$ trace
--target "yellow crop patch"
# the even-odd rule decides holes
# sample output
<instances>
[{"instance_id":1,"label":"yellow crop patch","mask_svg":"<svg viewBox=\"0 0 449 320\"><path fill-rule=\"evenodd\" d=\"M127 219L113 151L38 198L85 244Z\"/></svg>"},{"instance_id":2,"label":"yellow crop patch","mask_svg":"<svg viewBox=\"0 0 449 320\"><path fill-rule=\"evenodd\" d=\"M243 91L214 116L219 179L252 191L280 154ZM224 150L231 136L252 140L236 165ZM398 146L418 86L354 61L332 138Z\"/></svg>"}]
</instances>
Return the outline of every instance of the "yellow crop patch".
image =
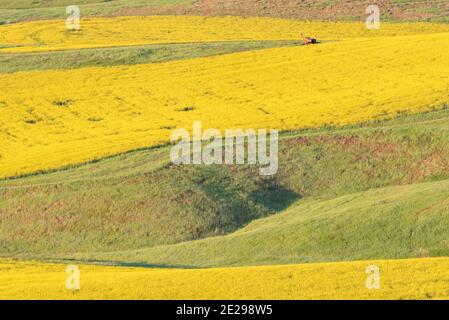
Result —
<instances>
[{"instance_id":1,"label":"yellow crop patch","mask_svg":"<svg viewBox=\"0 0 449 320\"><path fill-rule=\"evenodd\" d=\"M426 258L424 259L368 261L315 264L229 268L193 270L129 268L83 265L79 266L79 280L80 290L74 291L67 289L67 279L70 275L66 274L66 266L61 264L47 264L35 262L16 262L7 260L0 262L0 299L251 299L449 299L449 258ZM372 273L372 265L379 268L379 274Z\"/></svg>"},{"instance_id":2,"label":"yellow crop patch","mask_svg":"<svg viewBox=\"0 0 449 320\"><path fill-rule=\"evenodd\" d=\"M2 90L0 94L0 176L9 176L38 170L54 168L89 160L135 148L167 142L172 128L191 128L193 120L201 120L206 128L273 128L285 130L334 124L347 124L395 114L404 111L418 112L448 102L449 72L449 34L434 35L399 37L393 41L389 38L359 39L307 48L301 47L274 49L160 64L105 68L91 68L63 71L28 72L0 75Z\"/></svg>"},{"instance_id":3,"label":"yellow crop patch","mask_svg":"<svg viewBox=\"0 0 449 320\"><path fill-rule=\"evenodd\" d=\"M337 22L329 23L314 21L308 22L267 18L173 16L158 16L150 17L87 18L81 20L81 31L67 31L64 20L56 20L29 22L0 26L0 52L30 52L119 46L165 43L178 43L216 41L249 40L302 40L300 34L312 35L325 40L335 40L359 37L372 37L423 34L449 32L449 25L442 24L408 23L401 24L383 23L381 30L368 30L363 22Z\"/></svg>"},{"instance_id":4,"label":"yellow crop patch","mask_svg":"<svg viewBox=\"0 0 449 320\"><path fill-rule=\"evenodd\" d=\"M324 126L329 124L342 125L391 116L404 111L418 112L441 106L449 101L449 33L430 35L406 36L390 38L356 39L322 44L317 46L280 48L157 64L71 70L0 74L0 177L10 176L83 162L136 148L154 145L169 141L169 136L174 128L191 128L193 120L201 120L204 128L272 128L282 130Z\"/></svg>"}]
</instances>

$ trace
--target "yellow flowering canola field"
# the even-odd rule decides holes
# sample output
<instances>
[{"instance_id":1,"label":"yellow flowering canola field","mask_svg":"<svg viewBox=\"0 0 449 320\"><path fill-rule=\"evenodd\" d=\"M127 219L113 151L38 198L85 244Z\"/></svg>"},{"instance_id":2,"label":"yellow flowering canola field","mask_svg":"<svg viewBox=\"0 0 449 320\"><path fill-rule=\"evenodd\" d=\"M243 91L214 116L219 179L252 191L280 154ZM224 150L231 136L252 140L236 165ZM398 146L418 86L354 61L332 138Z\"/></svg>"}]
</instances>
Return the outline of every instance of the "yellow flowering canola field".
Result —
<instances>
[{"instance_id":1,"label":"yellow flowering canola field","mask_svg":"<svg viewBox=\"0 0 449 320\"><path fill-rule=\"evenodd\" d=\"M300 40L300 34L312 35L327 40L335 40L359 37L370 37L427 34L449 32L449 25L441 24L413 23L396 24L392 23L383 23L381 30L368 30L363 22L337 22L327 23L315 21L308 22L268 18L173 16L157 16L151 17L90 18L81 20L81 31L66 31L65 20L58 20L27 22L0 26L0 52L31 52L131 45L217 41L256 40Z\"/></svg>"},{"instance_id":2,"label":"yellow flowering canola field","mask_svg":"<svg viewBox=\"0 0 449 320\"><path fill-rule=\"evenodd\" d=\"M66 265L58 264L47 264L36 262L19 262L4 260L0 262L0 299L449 299L449 258L424 258L424 259L368 261L276 266L266 266L194 270L170 269L153 269L83 265L79 266L80 274L80 290L76 292L70 291L66 288ZM367 266L376 265L380 268L380 288L376 290L367 290L366 283L368 277Z\"/></svg>"},{"instance_id":3,"label":"yellow flowering canola field","mask_svg":"<svg viewBox=\"0 0 449 320\"><path fill-rule=\"evenodd\" d=\"M324 126L329 124L342 125L391 116L404 111L418 112L441 106L449 101L449 33L371 38L359 38L307 47L285 47L157 64L52 71L22 72L0 75L0 177L8 176L55 168L91 160L137 148L165 143L174 128L191 128L193 120L201 120L204 128L272 128L282 130Z\"/></svg>"}]
</instances>

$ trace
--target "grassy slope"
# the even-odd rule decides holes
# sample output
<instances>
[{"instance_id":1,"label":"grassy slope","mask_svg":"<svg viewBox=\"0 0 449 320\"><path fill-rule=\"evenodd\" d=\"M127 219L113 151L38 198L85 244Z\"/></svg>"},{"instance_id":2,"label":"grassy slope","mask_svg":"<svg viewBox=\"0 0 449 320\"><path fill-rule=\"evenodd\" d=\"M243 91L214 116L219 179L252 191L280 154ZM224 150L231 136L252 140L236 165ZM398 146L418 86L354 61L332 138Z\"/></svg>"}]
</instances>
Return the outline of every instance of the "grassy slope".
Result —
<instances>
[{"instance_id":1,"label":"grassy slope","mask_svg":"<svg viewBox=\"0 0 449 320\"><path fill-rule=\"evenodd\" d=\"M19 1L11 0L0 0L0 22L16 22L21 20L36 19L41 19L62 18L66 17L65 7L69 5L79 5L82 16L102 15L106 15L117 11L124 8L132 8L144 6L186 5L191 3L195 0L116 0L108 1L88 0L74 1L62 0L42 1L23 0Z\"/></svg>"},{"instance_id":2,"label":"grassy slope","mask_svg":"<svg viewBox=\"0 0 449 320\"><path fill-rule=\"evenodd\" d=\"M444 181L406 186L382 188L344 196L329 200L304 200L278 215L255 221L244 228L230 235L167 246L124 252L78 255L74 257L88 260L121 261L144 264L177 267L207 267L276 264L374 259L411 258L429 256L449 256L449 236L447 232L449 225L449 181Z\"/></svg>"},{"instance_id":3,"label":"grassy slope","mask_svg":"<svg viewBox=\"0 0 449 320\"><path fill-rule=\"evenodd\" d=\"M280 256L266 248L270 243L252 236L257 233L257 222L247 227L251 234L248 239L230 240L241 232L220 238L185 244L102 255L90 252L132 249L174 243L223 234L235 231L254 219L279 212L301 197L305 197L304 201L267 222L285 225L281 218L303 216L307 210L333 204L332 201L355 199L338 214L352 221L352 211L382 201L393 189L380 190L380 200L371 195L365 202L360 202L361 195L343 196L349 194L383 186L449 179L446 112L414 117L422 126L402 125L396 120L390 124L394 128L351 129L339 132L316 132L286 137L281 146L282 162L280 174L273 180L266 181L258 178L254 168L216 167L180 168L167 166L167 149L161 148L130 153L91 164L51 174L4 182L0 204L2 253L12 256L23 253L66 256L77 251L88 252L78 257L113 259L154 263L203 266L310 261L378 257L379 252L372 252L364 242L350 236L367 233L372 223L393 223L395 208L389 208L381 220L358 221L354 230L334 234L342 243L329 251L326 238L310 249L310 253L304 254L305 242L298 239L293 231L302 228L310 233L309 224L291 225L286 229L273 229L273 239L281 248L277 247ZM67 68L94 65L112 65L132 61L136 63L188 57L187 46L166 51L167 47L159 47L149 55L146 47L106 49L36 55L2 56L6 72L22 70L53 68ZM405 246L402 233L383 253L393 257L446 254L447 244L438 227L432 227L432 237L418 233L415 243ZM419 189L402 189L399 210L405 209L403 230L412 230L416 222L408 215L422 203L412 203L413 196L422 192L437 192L442 198L430 198L437 203L447 195L441 192L439 183L415 186ZM13 20L25 17L51 17L64 15L59 8L3 10L0 16L12 14ZM83 7L84 14L109 13L123 5L120 0ZM316 228L331 233L349 221L333 221L335 212L329 208L329 216ZM435 226L448 227L444 215L447 210L444 206L430 209ZM240 49L240 45L225 47L201 47L207 55ZM345 241L355 241L365 247L352 254L344 245ZM260 243L261 253L255 256L243 256L244 252L254 247L254 242ZM241 247L240 257L223 249ZM193 256L190 247L203 250L204 255ZM156 256L165 250L173 253L162 260ZM221 260L212 258L220 256L215 246L227 252ZM427 239L438 239L437 245L431 247ZM140 5L140 1L128 2L127 6ZM284 233L289 231L291 237L285 240ZM178 250L181 246L187 246L185 253ZM62 2L51 5L66 5Z\"/></svg>"},{"instance_id":4,"label":"grassy slope","mask_svg":"<svg viewBox=\"0 0 449 320\"><path fill-rule=\"evenodd\" d=\"M91 4L104 2L101 0L78 0L74 1L70 0L0 0L0 8L4 9L9 8L23 9L32 8L41 8L50 7L65 6L73 4L81 5L82 4Z\"/></svg>"},{"instance_id":5,"label":"grassy slope","mask_svg":"<svg viewBox=\"0 0 449 320\"><path fill-rule=\"evenodd\" d=\"M0 73L36 70L65 69L71 69L84 67L103 66L125 65L151 63L155 63L223 54L252 50L294 45L299 45L300 43L293 41L247 41L243 42L224 42L154 45L124 47L91 49L68 51L60 51L43 53L21 54L4 54L0 55Z\"/></svg>"},{"instance_id":6,"label":"grassy slope","mask_svg":"<svg viewBox=\"0 0 449 320\"><path fill-rule=\"evenodd\" d=\"M367 5L366 1L322 0L304 0L300 2L292 0L277 1L263 0L248 0L243 2L239 0L111 0L107 1L95 0L51 0L47 1L41 0L0 0L0 22L15 22L20 20L33 19L60 18L65 17L64 7L68 5L77 4L81 6L81 11L84 16L99 15L141 15L164 14L215 15L273 16L277 17L301 19L350 20L364 20L366 16L365 9ZM448 9L447 0L432 0L426 1L404 0L395 0L381 4L382 21L433 21L448 22Z\"/></svg>"},{"instance_id":7,"label":"grassy slope","mask_svg":"<svg viewBox=\"0 0 449 320\"><path fill-rule=\"evenodd\" d=\"M8 255L34 254L70 257L75 252L93 253L84 256L94 259L98 256L94 252L130 250L220 235L237 230L253 220L284 210L295 201L300 200L292 209L267 221L284 224L282 218L296 216L301 221L309 207L313 209L325 208L328 213L325 219L289 226L293 237L284 251L255 250L237 257L231 254L222 260L205 245L205 255L197 255L188 250L183 254L175 247L101 256L106 259L118 259L164 263L155 256L164 250L173 250L166 263L202 265L290 262L360 258L412 256L429 253L433 255L446 254L447 246L440 228L448 228L444 203L446 185L440 183L370 192L371 198L351 194L385 186L400 185L449 179L449 110L405 117L399 119L352 128L319 130L285 135L280 144L280 169L278 175L268 180L260 178L254 167L214 166L177 167L169 165L167 147L132 152L78 167L52 173L0 182L1 253ZM359 237L370 239L369 232L383 225L394 229L374 239L384 244L389 235L396 238L385 246L368 246L364 241L365 249L356 252L345 246L346 242L359 242ZM436 226L426 234L417 231L411 243L404 244L403 240L413 227L418 208L430 207L428 216L435 220L428 225ZM393 202L387 202L385 216L371 206L387 200L393 190L396 194ZM258 236L277 237L278 246L283 246L283 228ZM340 219L332 220L336 213L331 210L334 204L354 200L341 208ZM261 239L249 237L246 243L242 242L242 251L251 247L247 243L266 245ZM404 220L401 235L394 230L399 215ZM232 244L226 239L240 239L234 235L216 240L225 247ZM301 237L310 237L314 231L322 230L317 236L318 244ZM371 220L358 215L354 208L372 216ZM298 235L291 231L302 227L303 234ZM427 198L414 197L424 192ZM303 251L308 242L310 252ZM432 247L428 241L436 240ZM231 245L238 247L238 240ZM337 238L330 242L331 235Z\"/></svg>"},{"instance_id":8,"label":"grassy slope","mask_svg":"<svg viewBox=\"0 0 449 320\"><path fill-rule=\"evenodd\" d=\"M207 170L168 168L154 172L144 169L153 165L143 162L135 169L131 165L125 173L116 168L103 179L83 181L1 191L2 197L0 208L2 224L1 240L3 253L17 253L21 252L42 253L104 250L134 248L164 243L171 243L229 232L238 228L255 218L266 215L272 211L269 206L253 196L265 191L262 187L253 181L242 181L235 179L228 170ZM134 170L146 170L134 176ZM115 173L123 176L114 178ZM114 157L113 161L121 161Z\"/></svg>"}]
</instances>

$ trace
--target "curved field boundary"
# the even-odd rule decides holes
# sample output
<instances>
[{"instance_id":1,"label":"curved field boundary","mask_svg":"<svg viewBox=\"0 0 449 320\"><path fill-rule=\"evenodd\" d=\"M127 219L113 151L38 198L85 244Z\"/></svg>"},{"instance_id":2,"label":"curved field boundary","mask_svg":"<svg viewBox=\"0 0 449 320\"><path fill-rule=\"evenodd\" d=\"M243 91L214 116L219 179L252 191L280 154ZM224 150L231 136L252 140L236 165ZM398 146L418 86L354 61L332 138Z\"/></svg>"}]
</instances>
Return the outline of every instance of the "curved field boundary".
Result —
<instances>
[{"instance_id":1,"label":"curved field boundary","mask_svg":"<svg viewBox=\"0 0 449 320\"><path fill-rule=\"evenodd\" d=\"M8 177L43 170L53 169L93 160L134 149L167 143L173 128L190 129L194 120L202 120L204 128L273 128L283 131L332 125L337 126L390 117L402 112L418 113L447 104L449 45L449 33L398 37L394 38L357 39L322 44L318 46L277 48L159 64L35 72L20 72L12 74L0 74L0 81L5 84L0 96L0 112L3 122L0 134L0 177Z\"/></svg>"}]
</instances>

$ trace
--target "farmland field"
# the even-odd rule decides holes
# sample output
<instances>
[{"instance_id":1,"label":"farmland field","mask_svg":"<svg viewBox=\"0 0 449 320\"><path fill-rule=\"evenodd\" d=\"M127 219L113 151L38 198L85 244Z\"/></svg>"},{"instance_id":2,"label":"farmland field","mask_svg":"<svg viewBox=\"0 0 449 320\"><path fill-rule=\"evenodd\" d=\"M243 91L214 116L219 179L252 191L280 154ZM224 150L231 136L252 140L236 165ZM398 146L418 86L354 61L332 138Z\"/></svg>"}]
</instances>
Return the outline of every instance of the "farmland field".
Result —
<instances>
[{"instance_id":1,"label":"farmland field","mask_svg":"<svg viewBox=\"0 0 449 320\"><path fill-rule=\"evenodd\" d=\"M74 292L69 291L64 287L66 276L64 265L33 262L1 261L0 266L0 299L180 299L338 299L449 299L448 259L421 259L419 260L399 260L365 261L341 263L256 267L198 270L130 268L82 265L80 270L82 289ZM383 272L383 290L367 290L365 283L365 269L371 265L377 265Z\"/></svg>"},{"instance_id":2,"label":"farmland field","mask_svg":"<svg viewBox=\"0 0 449 320\"><path fill-rule=\"evenodd\" d=\"M151 148L123 154L65 170L0 182L0 210L3 230L0 240L4 245L0 254L31 258L78 258L82 260L98 260L131 261L149 265L153 263L182 266L207 266L298 263L315 261L392 258L415 258L425 256L443 256L447 254L447 195L446 181L449 177L449 109L415 115L404 115L393 120L372 122L336 129L325 128L290 133L281 136L279 144L280 163L278 175L268 180L257 176L254 166L200 165L188 167L170 165L169 147ZM310 228L322 230L311 235ZM388 228L389 232L371 232ZM321 213L317 218L312 212ZM181 244L186 241L204 239Z\"/></svg>"},{"instance_id":3,"label":"farmland field","mask_svg":"<svg viewBox=\"0 0 449 320\"><path fill-rule=\"evenodd\" d=\"M84 20L82 29L75 31L67 31L65 24L58 20L28 22L13 24L8 24L0 27L0 53L25 52L31 52L102 47L111 47L129 45L223 41L264 40L300 40L300 33L312 34L323 40L337 40L361 37L367 38L389 36L422 35L449 32L449 26L442 24L410 23L399 24L391 23L385 23L382 29L373 31L366 29L365 24L357 22L324 22L287 20L268 18L211 17L182 16L152 16L144 17L91 18Z\"/></svg>"},{"instance_id":4,"label":"farmland field","mask_svg":"<svg viewBox=\"0 0 449 320\"><path fill-rule=\"evenodd\" d=\"M449 1L382 0L380 30L367 29L365 1L167 0L78 0L81 11L80 30L68 30L65 23L67 0L0 0L0 299L418 299L449 299ZM174 142L170 138L177 128L192 133L193 123L200 121L203 130L214 128L223 134L228 129L274 129L280 132L276 155L278 169L272 177L259 175L260 164L175 164L170 157ZM81 290L66 288L66 265L77 265L81 271ZM373 291L366 286L367 266L380 267L381 287ZM318 44L307 45L305 36L318 38Z\"/></svg>"},{"instance_id":5,"label":"farmland field","mask_svg":"<svg viewBox=\"0 0 449 320\"><path fill-rule=\"evenodd\" d=\"M6 121L0 133L1 178L71 165L138 148L166 143L173 128L190 128L193 120L201 120L205 126L213 128L276 128L287 130L345 124L390 117L402 112L418 112L440 107L447 102L449 45L449 33L397 36L393 42L387 36L371 39L359 38L338 42L329 42L313 48L295 47L278 48L211 57L177 61L154 65L121 66L108 68L83 68L75 70L54 70L26 73L0 74L0 81L5 84L0 96L0 113ZM30 76L33 80L23 93L23 84ZM218 116L227 113L225 123ZM303 72L311 77L296 77ZM428 41L434 41L432 48L427 45ZM304 90L310 93L304 96ZM416 81L419 74L421 81Z\"/></svg>"},{"instance_id":6,"label":"farmland field","mask_svg":"<svg viewBox=\"0 0 449 320\"><path fill-rule=\"evenodd\" d=\"M167 15L236 16L256 16L286 18L304 20L319 20L344 21L365 20L366 1L324 0L305 0L301 1L289 0L276 1L268 0L248 0L244 1L238 0L110 0L106 1L92 0L71 1L61 0L0 0L0 22L15 22L23 20L29 20L55 18L64 18L64 6L75 3L79 5L84 15L89 16L134 16ZM382 19L389 21L427 21L448 22L449 2L445 0L426 0L422 1L406 0L387 0L382 2Z\"/></svg>"}]
</instances>

